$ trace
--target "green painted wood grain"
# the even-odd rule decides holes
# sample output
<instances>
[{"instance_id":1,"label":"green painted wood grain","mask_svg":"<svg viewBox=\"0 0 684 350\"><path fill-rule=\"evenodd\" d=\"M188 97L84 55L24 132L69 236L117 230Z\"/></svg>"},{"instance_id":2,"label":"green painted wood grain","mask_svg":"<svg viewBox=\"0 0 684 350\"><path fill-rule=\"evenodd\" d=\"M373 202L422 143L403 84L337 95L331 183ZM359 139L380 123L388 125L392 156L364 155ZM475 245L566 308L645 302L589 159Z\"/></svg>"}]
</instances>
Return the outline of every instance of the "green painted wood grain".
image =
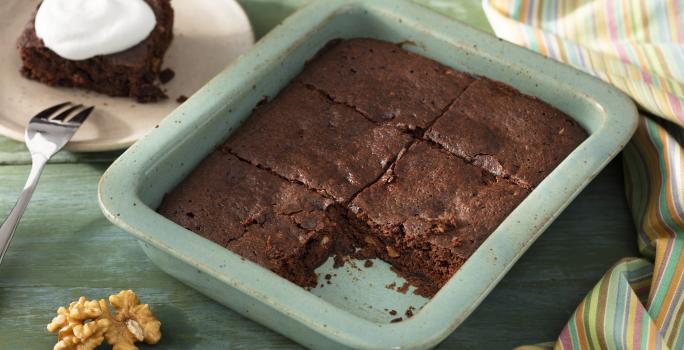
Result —
<instances>
[{"instance_id":1,"label":"green painted wood grain","mask_svg":"<svg viewBox=\"0 0 684 350\"><path fill-rule=\"evenodd\" d=\"M145 302L150 303L163 322L164 337L159 349L295 349L297 345L251 321L212 301L165 274L150 263L135 241L129 235L110 224L100 213L96 198L96 184L107 164L53 164L48 166L5 259L0 267L0 349L47 349L55 338L44 330L56 307L81 295L102 298L120 289L131 288L137 291ZM553 339L581 299L607 269L621 257L636 254L631 221L623 196L621 167L615 161L595 180L544 234L469 319L441 345L441 349L504 349L516 345ZM28 171L28 166L1 166L0 212L6 212L16 197Z\"/></svg>"}]
</instances>

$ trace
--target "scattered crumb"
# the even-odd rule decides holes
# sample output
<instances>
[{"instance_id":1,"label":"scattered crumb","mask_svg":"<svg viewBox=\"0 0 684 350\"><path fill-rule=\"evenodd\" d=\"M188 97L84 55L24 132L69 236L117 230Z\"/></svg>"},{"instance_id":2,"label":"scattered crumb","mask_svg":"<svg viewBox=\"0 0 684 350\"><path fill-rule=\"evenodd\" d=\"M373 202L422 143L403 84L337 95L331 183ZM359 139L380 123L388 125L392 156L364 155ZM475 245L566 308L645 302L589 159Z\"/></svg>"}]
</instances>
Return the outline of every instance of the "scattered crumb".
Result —
<instances>
[{"instance_id":1,"label":"scattered crumb","mask_svg":"<svg viewBox=\"0 0 684 350\"><path fill-rule=\"evenodd\" d=\"M388 289L394 289L396 287L396 283L394 282L391 283L385 286Z\"/></svg>"},{"instance_id":2,"label":"scattered crumb","mask_svg":"<svg viewBox=\"0 0 684 350\"><path fill-rule=\"evenodd\" d=\"M159 79L162 84L165 84L172 80L175 76L175 72L171 69L170 68L166 68L159 73Z\"/></svg>"},{"instance_id":3,"label":"scattered crumb","mask_svg":"<svg viewBox=\"0 0 684 350\"><path fill-rule=\"evenodd\" d=\"M330 282L329 280L325 282L329 285L331 284L331 281Z\"/></svg>"},{"instance_id":4,"label":"scattered crumb","mask_svg":"<svg viewBox=\"0 0 684 350\"><path fill-rule=\"evenodd\" d=\"M394 323L400 322L404 319L402 317L398 317L398 318L393 319L389 322Z\"/></svg>"},{"instance_id":5,"label":"scattered crumb","mask_svg":"<svg viewBox=\"0 0 684 350\"><path fill-rule=\"evenodd\" d=\"M344 256L337 254L334 257L334 263L333 267L336 268L342 267L345 263L346 259Z\"/></svg>"},{"instance_id":6,"label":"scattered crumb","mask_svg":"<svg viewBox=\"0 0 684 350\"><path fill-rule=\"evenodd\" d=\"M408 306L410 307L405 311L405 316L406 314L407 318L411 318L414 315L413 310L416 309L412 306Z\"/></svg>"},{"instance_id":7,"label":"scattered crumb","mask_svg":"<svg viewBox=\"0 0 684 350\"><path fill-rule=\"evenodd\" d=\"M393 316L397 315L397 311L395 310L391 310L390 309L389 314Z\"/></svg>"},{"instance_id":8,"label":"scattered crumb","mask_svg":"<svg viewBox=\"0 0 684 350\"><path fill-rule=\"evenodd\" d=\"M364 266L365 268L369 268L373 266L373 261L369 259L367 259L366 261L365 259Z\"/></svg>"},{"instance_id":9,"label":"scattered crumb","mask_svg":"<svg viewBox=\"0 0 684 350\"><path fill-rule=\"evenodd\" d=\"M180 95L176 100L176 102L181 103L185 102L188 98L188 97L184 95Z\"/></svg>"},{"instance_id":10,"label":"scattered crumb","mask_svg":"<svg viewBox=\"0 0 684 350\"><path fill-rule=\"evenodd\" d=\"M410 286L408 282L404 282L402 286L398 288L397 287L397 291L403 294L406 294L407 290L408 292L409 286Z\"/></svg>"},{"instance_id":11,"label":"scattered crumb","mask_svg":"<svg viewBox=\"0 0 684 350\"><path fill-rule=\"evenodd\" d=\"M327 274L323 277L327 280L330 280L332 278L331 274Z\"/></svg>"}]
</instances>

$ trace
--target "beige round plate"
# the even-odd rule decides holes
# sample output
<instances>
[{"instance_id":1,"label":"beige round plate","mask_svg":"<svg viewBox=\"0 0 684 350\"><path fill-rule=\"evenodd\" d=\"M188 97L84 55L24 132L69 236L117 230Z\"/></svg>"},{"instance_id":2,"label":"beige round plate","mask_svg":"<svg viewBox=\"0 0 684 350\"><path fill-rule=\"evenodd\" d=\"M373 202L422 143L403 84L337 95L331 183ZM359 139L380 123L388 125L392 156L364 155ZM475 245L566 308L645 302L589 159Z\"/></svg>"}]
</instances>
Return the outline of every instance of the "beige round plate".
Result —
<instances>
[{"instance_id":1,"label":"beige round plate","mask_svg":"<svg viewBox=\"0 0 684 350\"><path fill-rule=\"evenodd\" d=\"M181 95L190 96L237 57L253 45L254 38L248 18L235 0L172 0L175 12L174 39L164 59L164 66L175 70L175 78L163 86L167 91L168 99L158 103L140 104L129 98L115 98L83 90L51 87L24 78L18 73L21 65L15 42L39 1L15 0L1 0L0 5L0 102L0 134L23 142L25 128L30 118L38 112L50 106L66 101L96 106L95 111L65 148L75 151L100 151L120 149L129 146L146 133L168 114L179 105L175 100Z\"/></svg>"}]
</instances>

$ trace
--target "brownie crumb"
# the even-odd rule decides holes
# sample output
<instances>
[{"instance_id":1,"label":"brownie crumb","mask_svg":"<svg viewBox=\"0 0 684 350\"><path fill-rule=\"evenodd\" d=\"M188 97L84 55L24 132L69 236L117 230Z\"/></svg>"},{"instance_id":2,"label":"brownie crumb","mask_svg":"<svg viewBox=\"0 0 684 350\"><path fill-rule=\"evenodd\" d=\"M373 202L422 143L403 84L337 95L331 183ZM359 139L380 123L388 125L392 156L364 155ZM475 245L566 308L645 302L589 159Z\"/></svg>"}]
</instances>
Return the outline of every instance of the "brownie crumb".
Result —
<instances>
[{"instance_id":1,"label":"brownie crumb","mask_svg":"<svg viewBox=\"0 0 684 350\"><path fill-rule=\"evenodd\" d=\"M385 286L388 289L394 289L396 287L396 283L394 282L391 283Z\"/></svg>"},{"instance_id":2,"label":"brownie crumb","mask_svg":"<svg viewBox=\"0 0 684 350\"><path fill-rule=\"evenodd\" d=\"M398 288L397 287L397 291L405 295L408 290L410 285L408 282L404 282L402 286Z\"/></svg>"},{"instance_id":3,"label":"brownie crumb","mask_svg":"<svg viewBox=\"0 0 684 350\"><path fill-rule=\"evenodd\" d=\"M159 79L162 84L165 84L172 80L175 76L175 72L171 69L170 68L166 68L159 73Z\"/></svg>"},{"instance_id":4,"label":"brownie crumb","mask_svg":"<svg viewBox=\"0 0 684 350\"><path fill-rule=\"evenodd\" d=\"M343 256L339 254L336 254L334 257L334 261L333 268L337 268L341 267L345 264L346 258Z\"/></svg>"},{"instance_id":5,"label":"brownie crumb","mask_svg":"<svg viewBox=\"0 0 684 350\"><path fill-rule=\"evenodd\" d=\"M409 308L405 311L405 316L406 314L407 318L409 318L413 317L414 313L413 312L414 308L413 306L409 306Z\"/></svg>"},{"instance_id":6,"label":"brownie crumb","mask_svg":"<svg viewBox=\"0 0 684 350\"><path fill-rule=\"evenodd\" d=\"M331 274L327 274L323 277L327 280L330 280L332 278Z\"/></svg>"},{"instance_id":7,"label":"brownie crumb","mask_svg":"<svg viewBox=\"0 0 684 350\"><path fill-rule=\"evenodd\" d=\"M393 319L389 322L394 323L395 323L403 321L403 318L402 317L398 317L398 318Z\"/></svg>"},{"instance_id":8,"label":"brownie crumb","mask_svg":"<svg viewBox=\"0 0 684 350\"><path fill-rule=\"evenodd\" d=\"M185 102L186 100L187 102L188 97L184 95L180 95L176 100L176 102L181 103Z\"/></svg>"},{"instance_id":9,"label":"brownie crumb","mask_svg":"<svg viewBox=\"0 0 684 350\"><path fill-rule=\"evenodd\" d=\"M369 259L367 259L366 261L365 259L364 266L365 268L369 268L373 266L373 261Z\"/></svg>"},{"instance_id":10,"label":"brownie crumb","mask_svg":"<svg viewBox=\"0 0 684 350\"><path fill-rule=\"evenodd\" d=\"M391 310L390 309L389 314L393 316L397 315L397 311L395 310Z\"/></svg>"}]
</instances>

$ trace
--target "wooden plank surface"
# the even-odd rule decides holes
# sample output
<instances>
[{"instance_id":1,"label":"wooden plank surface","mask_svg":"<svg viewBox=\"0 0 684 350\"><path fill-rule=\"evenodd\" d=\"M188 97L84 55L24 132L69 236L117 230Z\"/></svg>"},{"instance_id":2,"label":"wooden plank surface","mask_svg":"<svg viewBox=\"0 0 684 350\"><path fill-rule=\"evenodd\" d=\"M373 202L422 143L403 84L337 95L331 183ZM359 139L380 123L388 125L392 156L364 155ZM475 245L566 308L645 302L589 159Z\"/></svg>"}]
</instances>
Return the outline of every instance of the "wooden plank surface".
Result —
<instances>
[{"instance_id":1,"label":"wooden plank surface","mask_svg":"<svg viewBox=\"0 0 684 350\"><path fill-rule=\"evenodd\" d=\"M0 269L0 349L50 349L55 337L44 330L57 307L81 295L100 299L121 289L132 288L139 293L144 302L150 303L163 323L164 336L161 344L147 349L298 349L296 344L210 300L165 274L151 264L137 244L129 235L109 223L102 215L97 205L96 194L97 181L108 165L120 152L85 154L62 152L47 166L39 187ZM608 268L619 259L637 253L632 222L625 204L620 161L615 161L583 192L535 244L483 303L439 348L444 349L505 349L521 344L552 340L558 333L580 300ZM28 172L29 157L23 144L0 137L0 215L4 215L15 201ZM257 35L262 35L307 0L241 0L255 27ZM416 0L448 15L490 32L478 1Z\"/></svg>"}]
</instances>

